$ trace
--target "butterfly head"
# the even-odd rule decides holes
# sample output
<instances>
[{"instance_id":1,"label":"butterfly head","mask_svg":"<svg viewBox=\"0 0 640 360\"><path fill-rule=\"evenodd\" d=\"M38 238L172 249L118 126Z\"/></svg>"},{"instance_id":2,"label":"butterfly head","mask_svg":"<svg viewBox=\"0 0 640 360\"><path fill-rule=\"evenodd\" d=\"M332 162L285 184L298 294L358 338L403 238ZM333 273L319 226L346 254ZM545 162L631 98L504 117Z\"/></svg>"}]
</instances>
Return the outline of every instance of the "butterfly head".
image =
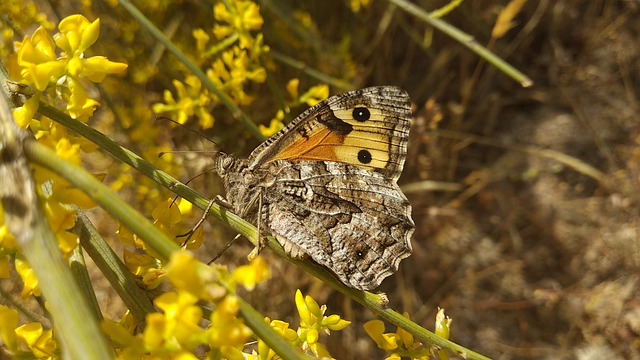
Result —
<instances>
[{"instance_id":1,"label":"butterfly head","mask_svg":"<svg viewBox=\"0 0 640 360\"><path fill-rule=\"evenodd\" d=\"M224 178L227 174L236 173L240 173L243 169L247 167L247 160L243 159L221 152L214 158L214 171Z\"/></svg>"}]
</instances>

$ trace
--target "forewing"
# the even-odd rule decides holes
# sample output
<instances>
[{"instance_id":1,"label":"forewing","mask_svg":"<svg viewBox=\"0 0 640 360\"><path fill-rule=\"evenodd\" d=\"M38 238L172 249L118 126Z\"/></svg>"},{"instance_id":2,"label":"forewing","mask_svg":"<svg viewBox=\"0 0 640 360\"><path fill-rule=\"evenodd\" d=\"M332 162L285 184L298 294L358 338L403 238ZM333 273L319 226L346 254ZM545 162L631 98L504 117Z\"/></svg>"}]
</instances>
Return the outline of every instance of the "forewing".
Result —
<instances>
[{"instance_id":1,"label":"forewing","mask_svg":"<svg viewBox=\"0 0 640 360\"><path fill-rule=\"evenodd\" d=\"M399 88L390 86L384 86L361 89L332 97L306 110L280 132L266 141L254 150L249 158L249 166L254 168L279 160L295 161L331 161L354 165L367 170L378 172L395 182L399 178L406 156L410 117L410 101L406 92Z\"/></svg>"}]
</instances>

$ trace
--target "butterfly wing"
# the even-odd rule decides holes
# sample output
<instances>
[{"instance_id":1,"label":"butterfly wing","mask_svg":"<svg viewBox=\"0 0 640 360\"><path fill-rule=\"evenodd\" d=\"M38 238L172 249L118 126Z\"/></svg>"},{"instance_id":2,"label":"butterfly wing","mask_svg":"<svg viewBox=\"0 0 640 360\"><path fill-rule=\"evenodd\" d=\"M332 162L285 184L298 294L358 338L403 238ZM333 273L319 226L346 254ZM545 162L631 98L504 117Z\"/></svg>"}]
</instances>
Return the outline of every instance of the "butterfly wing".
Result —
<instances>
[{"instance_id":1,"label":"butterfly wing","mask_svg":"<svg viewBox=\"0 0 640 360\"><path fill-rule=\"evenodd\" d=\"M406 157L410 116L410 101L406 92L399 88L390 86L367 88L332 97L310 108L299 116L280 132L266 141L254 150L249 158L249 167L258 167L268 163L280 160L297 161L331 161L354 165L367 170L378 172L394 182L399 178Z\"/></svg>"},{"instance_id":2,"label":"butterfly wing","mask_svg":"<svg viewBox=\"0 0 640 360\"><path fill-rule=\"evenodd\" d=\"M357 289L368 290L378 287L383 279L397 271L400 261L411 254L410 238L414 230L410 204L395 182L390 182L381 174L345 164L334 162L298 162L280 161L273 164L275 174L263 191L264 201L262 212L263 220L288 253L306 253L316 262L332 270L341 281Z\"/></svg>"}]
</instances>

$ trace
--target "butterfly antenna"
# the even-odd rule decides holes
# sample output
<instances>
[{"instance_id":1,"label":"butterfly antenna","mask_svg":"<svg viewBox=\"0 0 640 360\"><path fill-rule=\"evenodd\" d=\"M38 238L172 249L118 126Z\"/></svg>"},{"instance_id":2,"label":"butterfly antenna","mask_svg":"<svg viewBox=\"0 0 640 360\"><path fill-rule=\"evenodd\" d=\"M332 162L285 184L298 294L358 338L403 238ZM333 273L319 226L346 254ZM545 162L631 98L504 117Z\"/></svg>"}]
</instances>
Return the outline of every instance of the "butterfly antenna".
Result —
<instances>
[{"instance_id":1,"label":"butterfly antenna","mask_svg":"<svg viewBox=\"0 0 640 360\"><path fill-rule=\"evenodd\" d=\"M214 170L215 169L211 168L207 170L192 177L185 182L184 185L188 185L191 182L201 176ZM170 205L170 207L173 206L179 197L179 195L176 195ZM184 236L186 235L181 235Z\"/></svg>"},{"instance_id":2,"label":"butterfly antenna","mask_svg":"<svg viewBox=\"0 0 640 360\"><path fill-rule=\"evenodd\" d=\"M216 154L220 152L219 150L176 150L174 151L164 151L157 154L159 158L167 154L180 154L185 153L189 154L194 153L205 154L209 154L213 153Z\"/></svg>"},{"instance_id":3,"label":"butterfly antenna","mask_svg":"<svg viewBox=\"0 0 640 360\"><path fill-rule=\"evenodd\" d=\"M177 125L200 136L213 144L217 147L219 147L219 145L209 138L203 133L197 130L187 126L177 121L172 119L165 116L159 116L157 117L156 117L155 121L168 121Z\"/></svg>"}]
</instances>

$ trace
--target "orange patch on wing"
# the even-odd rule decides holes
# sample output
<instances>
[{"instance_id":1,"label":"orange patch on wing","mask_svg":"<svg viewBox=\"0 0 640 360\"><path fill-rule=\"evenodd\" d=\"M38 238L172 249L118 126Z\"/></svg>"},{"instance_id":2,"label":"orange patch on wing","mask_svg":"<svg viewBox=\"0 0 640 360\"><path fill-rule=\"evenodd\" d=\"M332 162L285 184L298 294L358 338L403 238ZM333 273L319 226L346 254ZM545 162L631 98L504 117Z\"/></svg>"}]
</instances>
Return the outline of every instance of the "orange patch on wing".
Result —
<instances>
[{"instance_id":1,"label":"orange patch on wing","mask_svg":"<svg viewBox=\"0 0 640 360\"><path fill-rule=\"evenodd\" d=\"M345 137L333 132L326 127L312 134L309 138L301 137L290 143L279 152L274 157L271 161L281 160L298 161L310 160L313 161L337 161L336 148L344 143Z\"/></svg>"}]
</instances>

